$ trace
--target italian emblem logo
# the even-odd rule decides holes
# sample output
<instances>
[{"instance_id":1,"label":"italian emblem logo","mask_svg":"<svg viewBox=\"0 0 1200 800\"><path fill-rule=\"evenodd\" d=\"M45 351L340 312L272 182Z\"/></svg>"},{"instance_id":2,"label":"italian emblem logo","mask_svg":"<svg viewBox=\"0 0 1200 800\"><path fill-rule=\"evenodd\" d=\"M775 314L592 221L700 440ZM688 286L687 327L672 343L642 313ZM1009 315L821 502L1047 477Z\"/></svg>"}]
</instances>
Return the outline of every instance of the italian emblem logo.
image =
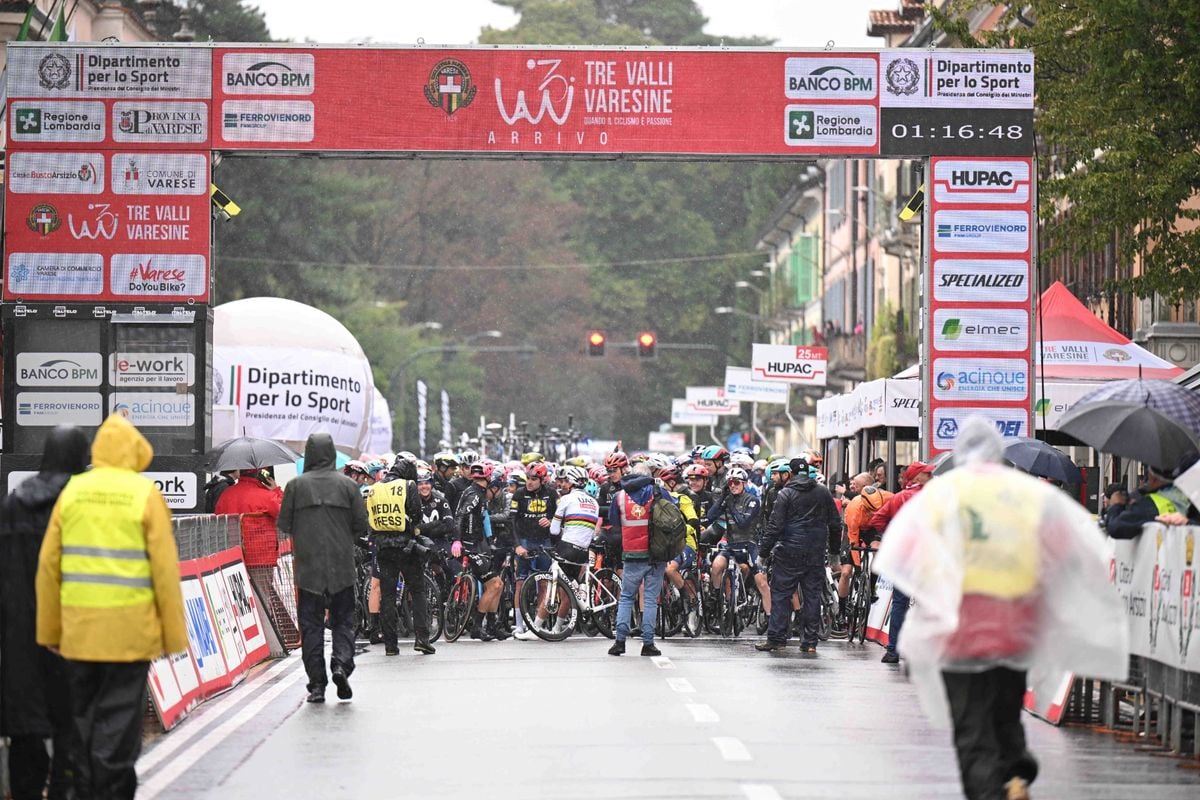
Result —
<instances>
[{"instance_id":1,"label":"italian emblem logo","mask_svg":"<svg viewBox=\"0 0 1200 800\"><path fill-rule=\"evenodd\" d=\"M70 60L65 56L59 53L53 53L44 57L39 64L39 81L42 87L48 89L63 89L69 87L72 70Z\"/></svg>"},{"instance_id":2,"label":"italian emblem logo","mask_svg":"<svg viewBox=\"0 0 1200 800\"><path fill-rule=\"evenodd\" d=\"M910 95L915 94L921 83L919 67L916 62L907 58L899 58L888 65L885 76L889 92L894 95Z\"/></svg>"},{"instance_id":3,"label":"italian emblem logo","mask_svg":"<svg viewBox=\"0 0 1200 800\"><path fill-rule=\"evenodd\" d=\"M465 64L455 59L445 59L435 64L424 87L424 94L428 102L435 107L442 108L449 115L471 103L476 95L477 88Z\"/></svg>"},{"instance_id":4,"label":"italian emblem logo","mask_svg":"<svg viewBox=\"0 0 1200 800\"><path fill-rule=\"evenodd\" d=\"M26 219L28 226L31 230L44 236L48 236L61 227L61 219L57 211L52 205L45 203L34 205Z\"/></svg>"}]
</instances>

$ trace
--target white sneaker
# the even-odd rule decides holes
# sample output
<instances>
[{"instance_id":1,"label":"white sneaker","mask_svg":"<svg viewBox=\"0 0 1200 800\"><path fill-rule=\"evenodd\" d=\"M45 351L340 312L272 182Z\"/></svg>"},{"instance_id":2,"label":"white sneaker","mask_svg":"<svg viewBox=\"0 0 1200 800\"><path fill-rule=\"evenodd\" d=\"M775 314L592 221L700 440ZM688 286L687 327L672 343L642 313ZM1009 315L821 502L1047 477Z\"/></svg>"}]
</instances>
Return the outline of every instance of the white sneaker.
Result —
<instances>
[{"instance_id":1,"label":"white sneaker","mask_svg":"<svg viewBox=\"0 0 1200 800\"><path fill-rule=\"evenodd\" d=\"M515 632L514 636L517 640L528 641L536 640L538 637L534 632L528 629Z\"/></svg>"},{"instance_id":2,"label":"white sneaker","mask_svg":"<svg viewBox=\"0 0 1200 800\"><path fill-rule=\"evenodd\" d=\"M558 635L567 631L568 627L568 621L561 618L556 618L552 631L553 635Z\"/></svg>"}]
</instances>

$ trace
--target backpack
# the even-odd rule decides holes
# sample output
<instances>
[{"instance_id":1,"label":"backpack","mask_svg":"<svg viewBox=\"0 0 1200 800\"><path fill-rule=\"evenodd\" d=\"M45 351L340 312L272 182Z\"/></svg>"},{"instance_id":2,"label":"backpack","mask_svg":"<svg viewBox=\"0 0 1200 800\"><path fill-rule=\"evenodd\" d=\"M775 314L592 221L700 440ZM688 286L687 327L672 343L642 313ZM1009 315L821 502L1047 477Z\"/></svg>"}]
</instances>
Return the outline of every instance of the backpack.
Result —
<instances>
[{"instance_id":1,"label":"backpack","mask_svg":"<svg viewBox=\"0 0 1200 800\"><path fill-rule=\"evenodd\" d=\"M686 540L687 522L677 504L657 493L649 506L650 513L649 532L649 554L651 562L664 562L672 559L682 553Z\"/></svg>"}]
</instances>

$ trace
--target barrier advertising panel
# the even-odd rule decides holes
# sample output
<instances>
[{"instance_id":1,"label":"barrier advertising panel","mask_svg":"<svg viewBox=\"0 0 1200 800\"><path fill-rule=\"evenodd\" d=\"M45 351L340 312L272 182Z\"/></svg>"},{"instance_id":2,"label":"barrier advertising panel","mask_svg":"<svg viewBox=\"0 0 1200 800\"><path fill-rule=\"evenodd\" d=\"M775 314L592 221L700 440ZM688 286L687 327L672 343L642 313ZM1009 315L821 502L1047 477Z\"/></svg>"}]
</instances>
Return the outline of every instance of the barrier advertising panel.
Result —
<instances>
[{"instance_id":1,"label":"barrier advertising panel","mask_svg":"<svg viewBox=\"0 0 1200 800\"><path fill-rule=\"evenodd\" d=\"M1035 216L1033 163L1031 159L962 158L931 158L930 199L925 216L931 235L928 259L922 374L925 407L930 412L922 418L922 437L928 457L952 448L963 420L979 415L994 422L1003 437L1030 436L1033 377L1032 356L1034 337L1031 287Z\"/></svg>"}]
</instances>

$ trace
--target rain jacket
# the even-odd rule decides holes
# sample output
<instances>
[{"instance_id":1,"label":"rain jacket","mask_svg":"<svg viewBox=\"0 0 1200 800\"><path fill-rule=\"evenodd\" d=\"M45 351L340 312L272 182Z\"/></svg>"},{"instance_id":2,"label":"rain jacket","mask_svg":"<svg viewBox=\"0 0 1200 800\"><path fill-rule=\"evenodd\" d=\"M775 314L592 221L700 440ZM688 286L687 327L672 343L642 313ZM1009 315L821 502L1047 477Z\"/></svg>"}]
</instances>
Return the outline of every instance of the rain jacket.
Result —
<instances>
[{"instance_id":1,"label":"rain jacket","mask_svg":"<svg viewBox=\"0 0 1200 800\"><path fill-rule=\"evenodd\" d=\"M754 541L757 533L761 507L760 499L748 490L736 495L724 491L704 516L703 521L707 526L719 521L725 522L725 537L730 544Z\"/></svg>"},{"instance_id":2,"label":"rain jacket","mask_svg":"<svg viewBox=\"0 0 1200 800\"><path fill-rule=\"evenodd\" d=\"M165 654L185 651L187 644L177 551L171 524L171 513L155 483L136 474L149 467L154 451L149 443L125 417L110 415L99 428L92 449L92 470L72 477L55 503L40 553L37 580L37 642L48 647L56 645L67 660L98 662L148 662ZM74 560L79 574L105 573L105 563L118 559L64 552L64 546L83 549L110 549L133 538L144 552L149 574L149 599L128 602L109 599L97 600L99 583L64 580L64 557ZM81 590L82 603L71 597L71 589Z\"/></svg>"},{"instance_id":3,"label":"rain jacket","mask_svg":"<svg viewBox=\"0 0 1200 800\"><path fill-rule=\"evenodd\" d=\"M892 493L869 485L864 491L852 499L846 507L844 515L848 541L853 546L859 546L861 539L861 535L864 530L873 530L879 533L883 531L873 527L872 520L874 514L882 508L889 499L893 497ZM854 566L861 566L861 553L852 550L851 554Z\"/></svg>"},{"instance_id":4,"label":"rain jacket","mask_svg":"<svg viewBox=\"0 0 1200 800\"><path fill-rule=\"evenodd\" d=\"M332 437L327 433L313 433L307 439L305 453L305 472L289 482L285 489L278 523L279 531L293 538L295 581L298 588L309 592L333 594L354 584L356 574L354 557L356 541L370 534L365 503L355 482L335 469L336 453Z\"/></svg>"},{"instance_id":5,"label":"rain jacket","mask_svg":"<svg viewBox=\"0 0 1200 800\"><path fill-rule=\"evenodd\" d=\"M1200 524L1200 508L1190 502L1186 495L1172 484L1167 484L1137 499L1108 521L1107 528L1110 536L1117 539L1133 539L1140 535L1145 524L1154 522L1159 515L1167 513L1180 513L1187 517L1190 525Z\"/></svg>"},{"instance_id":6,"label":"rain jacket","mask_svg":"<svg viewBox=\"0 0 1200 800\"><path fill-rule=\"evenodd\" d=\"M649 560L649 525L626 529L622 524L622 510L627 496L636 507L644 509L656 495L677 503L666 489L657 486L653 478L646 475L632 475L621 479L621 489L612 498L608 516L612 538L621 543L625 559L630 561Z\"/></svg>"},{"instance_id":7,"label":"rain jacket","mask_svg":"<svg viewBox=\"0 0 1200 800\"><path fill-rule=\"evenodd\" d=\"M71 712L63 658L36 644L36 596L35 583L39 553L52 510L61 491L71 476L84 471L89 459L90 444L85 434L77 428L61 427L52 431L48 439L40 471L20 484L6 499L0 512L0 735L49 737L71 726Z\"/></svg>"},{"instance_id":8,"label":"rain jacket","mask_svg":"<svg viewBox=\"0 0 1200 800\"><path fill-rule=\"evenodd\" d=\"M900 654L907 659L924 708L937 723L949 722L942 671L980 671L1000 666L1026 672L1039 704L1047 703L1067 671L1103 680L1124 680L1128 665L1128 633L1120 597L1109 581L1105 540L1089 514L1066 494L1047 483L998 463L1003 444L991 423L977 418L968 421L960 433L954 461L963 465L931 481L908 501L891 522L873 567L915 600L899 642ZM971 457L978 441L988 448L988 458Z\"/></svg>"},{"instance_id":9,"label":"rain jacket","mask_svg":"<svg viewBox=\"0 0 1200 800\"><path fill-rule=\"evenodd\" d=\"M792 478L779 493L776 499L762 539L761 548L764 554L770 554L776 544L790 548L808 550L824 549L829 538L836 534L840 539L841 519L829 490L807 475L803 474Z\"/></svg>"}]
</instances>

